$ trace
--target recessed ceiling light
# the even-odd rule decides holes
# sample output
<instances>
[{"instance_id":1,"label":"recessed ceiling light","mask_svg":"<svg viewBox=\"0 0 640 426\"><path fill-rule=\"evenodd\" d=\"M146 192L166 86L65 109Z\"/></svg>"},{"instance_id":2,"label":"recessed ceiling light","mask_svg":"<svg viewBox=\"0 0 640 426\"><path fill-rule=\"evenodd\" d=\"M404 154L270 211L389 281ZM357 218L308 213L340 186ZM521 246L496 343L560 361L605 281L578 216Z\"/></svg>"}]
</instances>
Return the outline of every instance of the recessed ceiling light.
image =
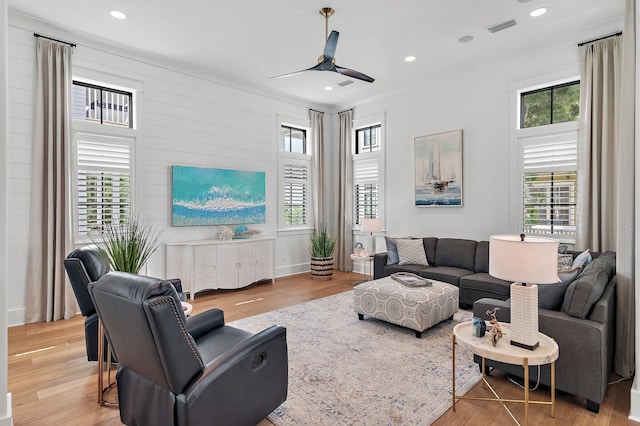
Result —
<instances>
[{"instance_id":1,"label":"recessed ceiling light","mask_svg":"<svg viewBox=\"0 0 640 426\"><path fill-rule=\"evenodd\" d=\"M533 10L530 14L530 16L535 17L541 16L547 12L547 9L543 7Z\"/></svg>"},{"instance_id":2,"label":"recessed ceiling light","mask_svg":"<svg viewBox=\"0 0 640 426\"><path fill-rule=\"evenodd\" d=\"M461 43L466 43L471 41L475 38L474 37L470 35L466 35L458 39L458 42Z\"/></svg>"},{"instance_id":3,"label":"recessed ceiling light","mask_svg":"<svg viewBox=\"0 0 640 426\"><path fill-rule=\"evenodd\" d=\"M412 62L416 60L416 57L414 56L408 56L404 58L405 62Z\"/></svg>"},{"instance_id":4,"label":"recessed ceiling light","mask_svg":"<svg viewBox=\"0 0 640 426\"><path fill-rule=\"evenodd\" d=\"M114 10L110 12L111 16L117 19L123 20L126 19L126 14L121 11L115 10Z\"/></svg>"},{"instance_id":5,"label":"recessed ceiling light","mask_svg":"<svg viewBox=\"0 0 640 426\"><path fill-rule=\"evenodd\" d=\"M333 87L329 86L327 86L323 89L327 91L332 91L333 89Z\"/></svg>"}]
</instances>

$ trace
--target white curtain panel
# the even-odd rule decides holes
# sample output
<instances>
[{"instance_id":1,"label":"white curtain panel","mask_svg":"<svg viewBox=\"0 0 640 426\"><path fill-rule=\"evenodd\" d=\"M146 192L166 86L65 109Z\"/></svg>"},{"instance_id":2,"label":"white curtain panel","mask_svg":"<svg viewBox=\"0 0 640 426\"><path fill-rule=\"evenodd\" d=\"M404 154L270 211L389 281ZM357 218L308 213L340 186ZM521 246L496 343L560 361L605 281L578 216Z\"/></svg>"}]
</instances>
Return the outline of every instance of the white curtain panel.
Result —
<instances>
[{"instance_id":1,"label":"white curtain panel","mask_svg":"<svg viewBox=\"0 0 640 426\"><path fill-rule=\"evenodd\" d=\"M617 157L618 153L618 116L620 85L620 71L621 49L620 37L611 37L606 39L586 44L580 47L581 55L580 131L578 153L578 229L576 243L577 249L588 248L594 251L616 250Z\"/></svg>"},{"instance_id":2,"label":"white curtain panel","mask_svg":"<svg viewBox=\"0 0 640 426\"><path fill-rule=\"evenodd\" d=\"M336 261L336 268L343 271L351 271L352 266L350 255L353 249L353 184L352 143L353 121L353 110L350 110L339 113L339 177L338 188L339 192L338 209L338 238L335 257Z\"/></svg>"},{"instance_id":3,"label":"white curtain panel","mask_svg":"<svg viewBox=\"0 0 640 426\"><path fill-rule=\"evenodd\" d=\"M616 373L623 377L632 377L635 367L635 320L634 288L635 266L635 235L637 231L635 220L636 210L636 195L635 176L639 173L635 161L635 117L636 107L635 103L636 85L636 55L635 0L626 0L625 25L622 40L621 71L621 83L619 117L617 174L617 231L616 246L617 274L616 347L614 365Z\"/></svg>"},{"instance_id":4,"label":"white curtain panel","mask_svg":"<svg viewBox=\"0 0 640 426\"><path fill-rule=\"evenodd\" d=\"M312 143L312 165L313 187L314 189L312 202L313 208L314 228L318 230L323 222L324 177L323 173L324 167L324 113L309 109L311 129Z\"/></svg>"},{"instance_id":5,"label":"white curtain panel","mask_svg":"<svg viewBox=\"0 0 640 426\"><path fill-rule=\"evenodd\" d=\"M47 40L39 37L36 46L36 59L37 65L35 107L35 124L32 157L32 192L27 285L25 303L25 322L29 323L71 318L77 313L77 307L72 289L66 278L63 262L71 248L70 167L70 116L72 75L71 66L72 46Z\"/></svg>"},{"instance_id":6,"label":"white curtain panel","mask_svg":"<svg viewBox=\"0 0 640 426\"><path fill-rule=\"evenodd\" d=\"M622 377L631 377L635 369L635 307L635 270L636 200L635 177L637 173L635 161L635 81L636 75L635 30L635 0L626 0L626 19L623 35L586 44L581 47L582 72L581 79L581 113L578 170L578 230L576 244L577 249L589 248L594 251L616 250L617 265L616 270L616 345L614 363L615 372Z\"/></svg>"}]
</instances>

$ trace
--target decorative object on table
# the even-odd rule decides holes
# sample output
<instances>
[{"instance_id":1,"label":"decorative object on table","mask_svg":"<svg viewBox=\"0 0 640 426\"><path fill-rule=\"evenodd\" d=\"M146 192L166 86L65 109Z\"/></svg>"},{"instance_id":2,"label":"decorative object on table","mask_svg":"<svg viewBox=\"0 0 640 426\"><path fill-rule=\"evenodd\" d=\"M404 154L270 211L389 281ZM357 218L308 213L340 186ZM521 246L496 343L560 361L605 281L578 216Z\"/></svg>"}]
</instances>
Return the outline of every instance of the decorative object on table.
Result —
<instances>
[{"instance_id":1,"label":"decorative object on table","mask_svg":"<svg viewBox=\"0 0 640 426\"><path fill-rule=\"evenodd\" d=\"M519 236L511 235L498 235L490 237L489 254L489 272L491 276L513 282L510 287L511 301L511 344L533 351L538 345L538 289L537 284L552 284L560 281L557 274L558 250L559 242L554 239L539 237L525 237L523 233Z\"/></svg>"},{"instance_id":2,"label":"decorative object on table","mask_svg":"<svg viewBox=\"0 0 640 426\"><path fill-rule=\"evenodd\" d=\"M260 234L262 232L259 230L255 229L251 229L244 225L240 225L234 229L234 234L232 238L235 239L244 239L249 238L254 235Z\"/></svg>"},{"instance_id":3,"label":"decorative object on table","mask_svg":"<svg viewBox=\"0 0 640 426\"><path fill-rule=\"evenodd\" d=\"M266 223L266 176L265 172L182 166L172 166L172 226L219 225Z\"/></svg>"},{"instance_id":4,"label":"decorative object on table","mask_svg":"<svg viewBox=\"0 0 640 426\"><path fill-rule=\"evenodd\" d=\"M225 226L220 226L220 231L217 237L221 240L227 241L232 239L235 234L233 230Z\"/></svg>"},{"instance_id":5,"label":"decorative object on table","mask_svg":"<svg viewBox=\"0 0 640 426\"><path fill-rule=\"evenodd\" d=\"M120 219L120 223L105 224L98 236L89 232L89 237L97 247L99 255L112 271L128 272L137 274L160 245L161 232L155 229L152 223L146 221L140 216L129 216Z\"/></svg>"},{"instance_id":6,"label":"decorative object on table","mask_svg":"<svg viewBox=\"0 0 640 426\"><path fill-rule=\"evenodd\" d=\"M314 229L310 239L311 269L311 273L312 279L320 281L329 280L332 278L332 272L334 268L334 262L333 255L337 239L327 231L327 225L322 223L318 229Z\"/></svg>"},{"instance_id":7,"label":"decorative object on table","mask_svg":"<svg viewBox=\"0 0 640 426\"><path fill-rule=\"evenodd\" d=\"M404 272L399 272L391 274L391 278L396 281L404 285L415 287L420 286L431 286L433 282L420 276L412 273Z\"/></svg>"},{"instance_id":8,"label":"decorative object on table","mask_svg":"<svg viewBox=\"0 0 640 426\"><path fill-rule=\"evenodd\" d=\"M462 130L456 130L432 135L417 137L414 140L415 182L415 206L462 206Z\"/></svg>"},{"instance_id":9,"label":"decorative object on table","mask_svg":"<svg viewBox=\"0 0 640 426\"><path fill-rule=\"evenodd\" d=\"M493 309L486 312L487 316L491 318L490 320L491 328L489 332L490 339L493 346L496 346L499 339L503 337L502 328L496 317L496 313L501 308L495 307Z\"/></svg>"},{"instance_id":10,"label":"decorative object on table","mask_svg":"<svg viewBox=\"0 0 640 426\"><path fill-rule=\"evenodd\" d=\"M486 324L485 322L482 318L474 317L472 319L472 326L471 331L473 336L483 338L486 332Z\"/></svg>"},{"instance_id":11,"label":"decorative object on table","mask_svg":"<svg viewBox=\"0 0 640 426\"><path fill-rule=\"evenodd\" d=\"M354 254L359 257L367 257L362 255L366 252L362 243L360 242L356 242L358 243L354 244Z\"/></svg>"},{"instance_id":12,"label":"decorative object on table","mask_svg":"<svg viewBox=\"0 0 640 426\"><path fill-rule=\"evenodd\" d=\"M361 229L360 227L361 232L365 232L370 234L370 248L369 253L376 253L375 238L373 234L382 231L382 219L378 218L363 218L361 224Z\"/></svg>"}]
</instances>

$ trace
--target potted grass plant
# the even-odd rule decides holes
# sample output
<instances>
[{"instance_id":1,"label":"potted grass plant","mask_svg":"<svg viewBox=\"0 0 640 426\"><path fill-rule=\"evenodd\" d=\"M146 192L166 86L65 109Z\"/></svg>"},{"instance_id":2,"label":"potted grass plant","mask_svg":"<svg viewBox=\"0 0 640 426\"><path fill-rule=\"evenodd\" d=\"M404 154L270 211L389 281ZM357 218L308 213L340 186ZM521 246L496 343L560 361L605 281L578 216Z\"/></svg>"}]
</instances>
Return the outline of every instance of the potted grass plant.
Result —
<instances>
[{"instance_id":1,"label":"potted grass plant","mask_svg":"<svg viewBox=\"0 0 640 426\"><path fill-rule=\"evenodd\" d=\"M99 235L90 235L91 239L97 247L99 254L113 271L129 272L137 274L160 245L160 232L155 230L152 224L144 221L141 217L129 216L119 224L106 224Z\"/></svg>"},{"instance_id":2,"label":"potted grass plant","mask_svg":"<svg viewBox=\"0 0 640 426\"><path fill-rule=\"evenodd\" d=\"M333 252L334 254L337 239L328 232L326 224L322 224L319 228L314 230L311 236L311 244L310 248L311 256L311 273L312 279L320 281L328 280L332 279L332 274L334 266Z\"/></svg>"}]
</instances>

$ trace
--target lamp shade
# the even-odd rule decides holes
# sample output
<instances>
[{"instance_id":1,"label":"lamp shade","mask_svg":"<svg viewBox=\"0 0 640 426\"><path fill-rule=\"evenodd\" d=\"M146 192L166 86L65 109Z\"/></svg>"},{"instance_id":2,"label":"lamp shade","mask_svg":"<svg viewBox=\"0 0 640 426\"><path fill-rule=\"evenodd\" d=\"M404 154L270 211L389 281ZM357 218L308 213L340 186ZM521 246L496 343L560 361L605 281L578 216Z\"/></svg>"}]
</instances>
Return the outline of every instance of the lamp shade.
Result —
<instances>
[{"instance_id":1,"label":"lamp shade","mask_svg":"<svg viewBox=\"0 0 640 426\"><path fill-rule=\"evenodd\" d=\"M382 229L382 219L378 218L366 218L362 220L361 227L361 231L364 232L374 233L375 232L380 232Z\"/></svg>"},{"instance_id":2,"label":"lamp shade","mask_svg":"<svg viewBox=\"0 0 640 426\"><path fill-rule=\"evenodd\" d=\"M489 254L489 271L490 275L503 280L525 283L548 284L560 282L557 273L558 249L559 243L556 239L526 236L522 241L520 236L512 235L498 235L490 237Z\"/></svg>"}]
</instances>

